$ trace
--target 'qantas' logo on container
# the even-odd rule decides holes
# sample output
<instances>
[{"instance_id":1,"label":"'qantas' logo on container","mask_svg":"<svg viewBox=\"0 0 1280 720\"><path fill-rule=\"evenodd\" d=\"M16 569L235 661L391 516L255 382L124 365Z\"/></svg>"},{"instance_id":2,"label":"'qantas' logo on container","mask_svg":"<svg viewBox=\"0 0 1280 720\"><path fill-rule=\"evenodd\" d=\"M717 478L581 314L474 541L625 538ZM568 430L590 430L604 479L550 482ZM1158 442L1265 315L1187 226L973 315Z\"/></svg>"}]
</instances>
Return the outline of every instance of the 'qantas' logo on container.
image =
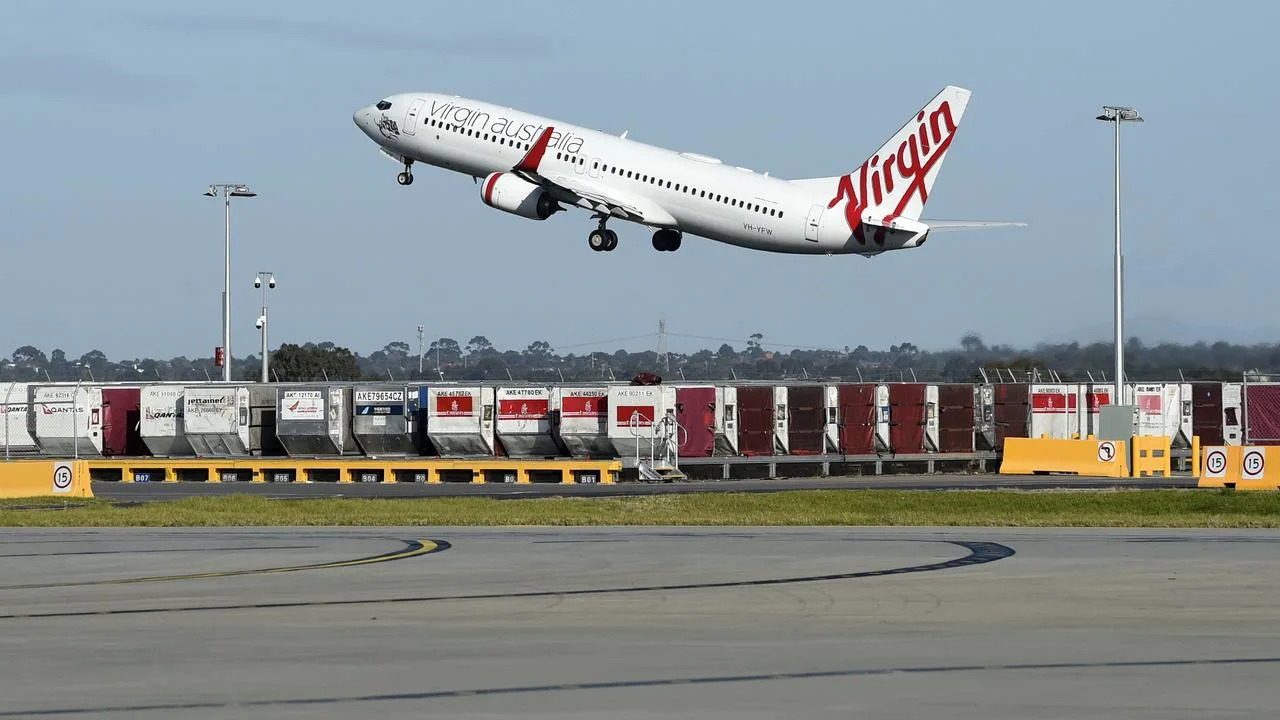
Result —
<instances>
[{"instance_id":1,"label":"'qantas' logo on container","mask_svg":"<svg viewBox=\"0 0 1280 720\"><path fill-rule=\"evenodd\" d=\"M917 129L883 160L878 154L862 164L856 172L858 177L856 190L854 186L854 173L843 176L838 181L835 197L829 202L828 208L834 208L841 200L848 199L845 211L848 227L862 244L866 242L861 225L862 213L869 207L879 207L887 196L892 198L899 182L908 183L897 203L885 219L889 221L899 216L914 197L918 194L922 203L927 200L926 178L948 149L956 130L949 102L944 100L937 109L927 114L923 109L916 115Z\"/></svg>"}]
</instances>

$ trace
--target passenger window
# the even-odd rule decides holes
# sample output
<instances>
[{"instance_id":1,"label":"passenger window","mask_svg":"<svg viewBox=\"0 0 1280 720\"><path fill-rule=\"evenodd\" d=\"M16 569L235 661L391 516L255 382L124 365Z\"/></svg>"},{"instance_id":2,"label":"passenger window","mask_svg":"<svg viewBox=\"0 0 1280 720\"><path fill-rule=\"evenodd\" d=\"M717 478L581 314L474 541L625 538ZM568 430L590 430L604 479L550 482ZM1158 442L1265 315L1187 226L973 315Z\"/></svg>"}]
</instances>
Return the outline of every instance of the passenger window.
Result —
<instances>
[{"instance_id":1,"label":"passenger window","mask_svg":"<svg viewBox=\"0 0 1280 720\"><path fill-rule=\"evenodd\" d=\"M778 216L780 219L783 215L783 212L781 211L778 212Z\"/></svg>"},{"instance_id":2,"label":"passenger window","mask_svg":"<svg viewBox=\"0 0 1280 720\"><path fill-rule=\"evenodd\" d=\"M593 169L599 169L599 166L598 162L593 162Z\"/></svg>"}]
</instances>

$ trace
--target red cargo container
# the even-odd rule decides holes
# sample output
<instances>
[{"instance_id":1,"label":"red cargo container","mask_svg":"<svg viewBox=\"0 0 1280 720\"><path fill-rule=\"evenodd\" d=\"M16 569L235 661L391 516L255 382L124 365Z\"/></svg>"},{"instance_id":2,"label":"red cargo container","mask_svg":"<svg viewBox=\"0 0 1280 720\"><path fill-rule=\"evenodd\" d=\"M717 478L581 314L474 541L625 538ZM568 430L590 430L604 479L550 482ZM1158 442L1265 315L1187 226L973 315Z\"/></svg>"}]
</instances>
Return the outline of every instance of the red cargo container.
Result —
<instances>
[{"instance_id":1,"label":"red cargo container","mask_svg":"<svg viewBox=\"0 0 1280 720\"><path fill-rule=\"evenodd\" d=\"M938 452L972 452L974 448L974 405L975 397L973 385L940 385L938 389L939 435Z\"/></svg>"},{"instance_id":2,"label":"red cargo container","mask_svg":"<svg viewBox=\"0 0 1280 720\"><path fill-rule=\"evenodd\" d=\"M994 388L994 411L996 442L996 451L1002 451L1005 437L1027 437L1029 418L1029 386L1024 384L996 384Z\"/></svg>"},{"instance_id":3,"label":"red cargo container","mask_svg":"<svg viewBox=\"0 0 1280 720\"><path fill-rule=\"evenodd\" d=\"M1192 416L1193 434L1200 437L1201 444L1207 446L1219 446L1224 444L1224 420L1221 383L1203 382L1192 384Z\"/></svg>"},{"instance_id":4,"label":"red cargo container","mask_svg":"<svg viewBox=\"0 0 1280 720\"><path fill-rule=\"evenodd\" d=\"M141 411L141 388L102 388L102 423L103 455L108 456L142 456L148 454L140 433Z\"/></svg>"},{"instance_id":5,"label":"red cargo container","mask_svg":"<svg viewBox=\"0 0 1280 720\"><path fill-rule=\"evenodd\" d=\"M826 421L825 388L821 386L797 386L787 388L789 409L788 434L791 454L801 455L823 454Z\"/></svg>"},{"instance_id":6,"label":"red cargo container","mask_svg":"<svg viewBox=\"0 0 1280 720\"><path fill-rule=\"evenodd\" d=\"M1246 384L1244 390L1244 402L1247 425L1245 429L1245 438L1250 445L1280 445L1280 384Z\"/></svg>"},{"instance_id":7,"label":"red cargo container","mask_svg":"<svg viewBox=\"0 0 1280 720\"><path fill-rule=\"evenodd\" d=\"M774 391L772 387L755 387L737 387L739 422L739 452L745 456L763 456L772 455L774 451Z\"/></svg>"},{"instance_id":8,"label":"red cargo container","mask_svg":"<svg viewBox=\"0 0 1280 720\"><path fill-rule=\"evenodd\" d=\"M911 454L924 452L925 425L926 385L912 383L910 384L894 384L889 386L890 424L890 451L895 454Z\"/></svg>"},{"instance_id":9,"label":"red cargo container","mask_svg":"<svg viewBox=\"0 0 1280 720\"><path fill-rule=\"evenodd\" d=\"M871 384L859 384L857 385L839 385L838 390L838 398L840 425L840 445L842 453L848 455L870 455L876 453L874 436L876 420L875 394L877 385Z\"/></svg>"},{"instance_id":10,"label":"red cargo container","mask_svg":"<svg viewBox=\"0 0 1280 720\"><path fill-rule=\"evenodd\" d=\"M696 457L711 456L714 452L716 399L714 387L676 387L677 421L682 429L679 435L679 444L678 452L680 457Z\"/></svg>"}]
</instances>

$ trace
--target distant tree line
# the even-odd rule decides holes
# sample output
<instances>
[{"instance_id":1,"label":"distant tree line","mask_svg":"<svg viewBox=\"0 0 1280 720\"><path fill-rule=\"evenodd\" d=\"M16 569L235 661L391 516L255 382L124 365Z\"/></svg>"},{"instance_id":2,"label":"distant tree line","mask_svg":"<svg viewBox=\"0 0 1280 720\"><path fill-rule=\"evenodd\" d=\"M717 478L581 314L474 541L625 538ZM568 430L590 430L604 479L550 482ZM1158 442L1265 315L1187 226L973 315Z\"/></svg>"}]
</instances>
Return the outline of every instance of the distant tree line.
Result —
<instances>
[{"instance_id":1,"label":"distant tree line","mask_svg":"<svg viewBox=\"0 0 1280 720\"><path fill-rule=\"evenodd\" d=\"M547 341L535 341L522 350L497 348L482 334L462 344L451 338L438 338L418 355L407 342L393 341L366 357L330 342L283 345L271 353L271 381L290 382L330 380L411 381L415 380L551 382L556 381L626 380L640 373L654 373L670 381L707 381L787 379L824 379L850 381L927 381L970 382L984 380L1048 381L1055 378L1065 381L1107 380L1113 363L1111 343L1044 344L1028 349L986 344L977 334L966 334L955 348L937 351L922 350L909 341L874 351L863 345L833 349L769 350L762 333L754 333L738 349L728 343L690 353L670 353L663 358L655 350L575 353L560 353ZM27 344L0 361L0 381L202 381L222 376L211 357L191 358L112 360L97 349L72 359L60 348L48 353ZM1226 342L1146 345L1134 337L1126 343L1126 369L1130 380L1238 380L1245 371L1280 369L1280 344L1237 345ZM251 355L234 360L235 377L240 380L259 380L261 358Z\"/></svg>"}]
</instances>

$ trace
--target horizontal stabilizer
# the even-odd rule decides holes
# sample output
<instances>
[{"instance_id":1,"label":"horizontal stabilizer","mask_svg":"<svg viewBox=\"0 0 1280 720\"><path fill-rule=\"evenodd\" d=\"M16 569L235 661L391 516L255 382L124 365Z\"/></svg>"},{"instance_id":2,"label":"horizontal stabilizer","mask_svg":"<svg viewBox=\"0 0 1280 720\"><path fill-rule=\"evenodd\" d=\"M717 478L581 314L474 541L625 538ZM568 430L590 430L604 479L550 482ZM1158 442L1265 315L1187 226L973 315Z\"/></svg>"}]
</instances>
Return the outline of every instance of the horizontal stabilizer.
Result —
<instances>
[{"instance_id":1,"label":"horizontal stabilizer","mask_svg":"<svg viewBox=\"0 0 1280 720\"><path fill-rule=\"evenodd\" d=\"M1027 223L1002 221L975 221L953 220L923 220L931 232L961 230L972 230L1008 227L1026 227Z\"/></svg>"}]
</instances>

